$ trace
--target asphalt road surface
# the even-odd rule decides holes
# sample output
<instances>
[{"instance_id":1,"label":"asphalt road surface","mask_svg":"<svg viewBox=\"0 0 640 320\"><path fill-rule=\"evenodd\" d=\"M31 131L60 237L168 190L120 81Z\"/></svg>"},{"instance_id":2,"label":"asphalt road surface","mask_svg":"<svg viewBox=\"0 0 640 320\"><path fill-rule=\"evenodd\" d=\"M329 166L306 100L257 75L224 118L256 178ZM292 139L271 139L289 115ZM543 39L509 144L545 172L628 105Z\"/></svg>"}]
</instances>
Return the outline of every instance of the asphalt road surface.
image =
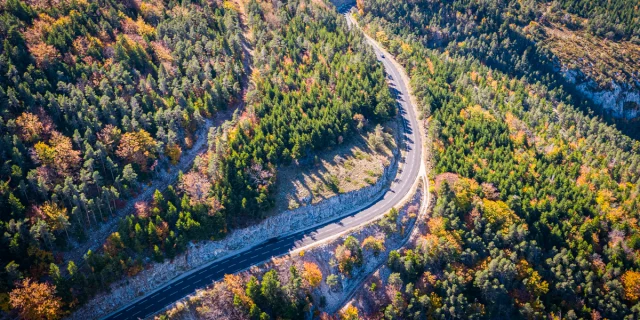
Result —
<instances>
[{"instance_id":1,"label":"asphalt road surface","mask_svg":"<svg viewBox=\"0 0 640 320\"><path fill-rule=\"evenodd\" d=\"M403 164L390 188L384 195L377 199L372 199L371 204L367 207L351 214L328 222L322 225L280 238L266 239L263 243L248 250L221 260L197 270L186 277L174 281L151 294L131 304L116 311L103 319L132 319L145 318L154 314L178 300L218 280L222 279L225 274L232 274L275 257L286 254L291 250L305 246L332 236L365 223L387 212L408 194L418 176L421 167L422 149L422 138L419 133L417 118L413 108L410 104L407 85L403 82L399 72L388 59L392 58L384 55L377 45L369 39L378 59L382 62L387 73L389 85L396 95L400 115L404 124L403 147L406 151L402 160Z\"/></svg>"}]
</instances>

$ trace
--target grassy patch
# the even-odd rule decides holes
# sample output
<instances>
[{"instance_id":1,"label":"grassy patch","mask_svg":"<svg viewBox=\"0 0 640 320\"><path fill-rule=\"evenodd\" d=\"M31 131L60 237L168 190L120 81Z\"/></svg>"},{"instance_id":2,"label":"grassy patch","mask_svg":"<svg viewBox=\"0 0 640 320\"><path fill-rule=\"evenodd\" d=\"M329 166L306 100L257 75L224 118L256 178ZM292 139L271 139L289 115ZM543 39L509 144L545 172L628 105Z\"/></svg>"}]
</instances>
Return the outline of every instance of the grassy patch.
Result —
<instances>
[{"instance_id":1,"label":"grassy patch","mask_svg":"<svg viewBox=\"0 0 640 320\"><path fill-rule=\"evenodd\" d=\"M351 170L355 167L354 162L353 160L347 160L346 162L345 160L343 167L344 165L345 170Z\"/></svg>"},{"instance_id":2,"label":"grassy patch","mask_svg":"<svg viewBox=\"0 0 640 320\"><path fill-rule=\"evenodd\" d=\"M380 175L381 174L373 170L366 170L365 173L371 177L379 177Z\"/></svg>"},{"instance_id":3,"label":"grassy patch","mask_svg":"<svg viewBox=\"0 0 640 320\"><path fill-rule=\"evenodd\" d=\"M340 193L340 182L338 176L334 174L329 174L325 175L326 182L325 184L327 188L335 193Z\"/></svg>"}]
</instances>

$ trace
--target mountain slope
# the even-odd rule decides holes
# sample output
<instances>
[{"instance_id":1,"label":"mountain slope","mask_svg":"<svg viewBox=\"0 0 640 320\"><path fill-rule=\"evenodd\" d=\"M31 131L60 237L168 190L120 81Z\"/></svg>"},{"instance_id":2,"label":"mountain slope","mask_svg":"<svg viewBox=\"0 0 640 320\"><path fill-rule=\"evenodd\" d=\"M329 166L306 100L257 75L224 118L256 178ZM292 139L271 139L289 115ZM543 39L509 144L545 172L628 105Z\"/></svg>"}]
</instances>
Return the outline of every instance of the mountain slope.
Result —
<instances>
[{"instance_id":1,"label":"mountain slope","mask_svg":"<svg viewBox=\"0 0 640 320\"><path fill-rule=\"evenodd\" d=\"M375 32L399 33L406 41L418 40L428 47L479 59L485 64L513 76L523 77L530 83L541 82L551 89L564 91L563 97L570 103L585 111L600 115L615 125L628 135L638 138L637 116L640 109L640 74L638 69L640 46L637 36L638 9L633 7L633 1L617 1L609 7L591 4L583 6L594 10L584 9L583 17L565 10L562 3L573 8L579 7L569 2L523 1L519 2L499 1L490 2L470 0L445 1L441 2L426 1L394 2L373 0L361 2L360 11L373 28ZM604 31L616 24L620 26L613 36L603 36ZM617 17L624 18L627 23L617 22ZM592 16L598 16L600 20L588 20ZM602 22L602 16L607 16L607 23ZM397 47L399 43L395 42L389 46Z\"/></svg>"},{"instance_id":2,"label":"mountain slope","mask_svg":"<svg viewBox=\"0 0 640 320\"><path fill-rule=\"evenodd\" d=\"M306 4L291 2L282 17L252 1L242 17L250 28L255 65L250 75L245 74L248 50L245 46L237 4L226 1L63 1L59 2L7 0L1 3L0 35L2 39L0 69L4 76L0 79L0 161L0 223L3 245L0 249L0 297L3 309L27 318L58 317L72 310L115 281L135 275L153 261L171 259L185 251L191 241L214 240L225 236L229 229L260 221L273 205L273 189L279 165L312 165L315 154L339 144L367 124L375 125L396 115L382 69L369 61L372 57L355 52L353 36L338 28L331 15L305 8ZM206 134L225 109L246 104L245 112ZM41 310L32 290L39 290L54 303ZM207 137L210 141L205 153L199 154ZM295 16L294 12L306 15L310 22ZM243 93L243 81L253 85ZM192 165L193 169L184 174L177 172Z\"/></svg>"},{"instance_id":3,"label":"mountain slope","mask_svg":"<svg viewBox=\"0 0 640 320\"><path fill-rule=\"evenodd\" d=\"M385 20L364 1L362 21L371 21L369 32L385 42L409 71L415 95L430 118L430 135L433 139L437 200L423 237L411 246L392 254L386 266L363 287L353 304L362 315L374 318L454 317L467 318L534 318L560 316L571 318L584 317L629 318L638 317L637 278L640 231L637 226L640 185L640 144L598 119L584 115L561 90L552 90L541 81L531 81L535 75L524 77L503 70L500 61L488 63L492 55L469 55L464 52L478 50L478 42L467 41L460 52L431 49L410 29L387 27ZM415 2L373 1L386 6L383 17L397 16L400 12L419 12ZM439 18L425 15L421 20L425 24ZM427 25L417 25L416 30L428 30ZM521 70L536 69L531 65L522 65Z\"/></svg>"}]
</instances>

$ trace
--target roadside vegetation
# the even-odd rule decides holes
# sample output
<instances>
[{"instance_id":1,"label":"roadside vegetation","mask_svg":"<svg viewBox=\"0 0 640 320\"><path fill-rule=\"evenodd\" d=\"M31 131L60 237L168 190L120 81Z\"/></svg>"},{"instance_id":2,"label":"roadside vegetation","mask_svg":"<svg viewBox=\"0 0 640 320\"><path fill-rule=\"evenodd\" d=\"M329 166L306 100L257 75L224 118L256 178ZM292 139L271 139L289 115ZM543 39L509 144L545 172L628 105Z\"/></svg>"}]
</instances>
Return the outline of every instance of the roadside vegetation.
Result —
<instances>
[{"instance_id":1,"label":"roadside vegetation","mask_svg":"<svg viewBox=\"0 0 640 320\"><path fill-rule=\"evenodd\" d=\"M408 236L417 217L419 201L422 195L419 190L410 201L402 206L399 210L394 208L378 221L364 225L347 235L310 248L277 258L234 275L226 275L223 280L217 282L174 304L170 309L155 316L155 319L202 319L206 318L225 319L299 319L311 317L317 319L338 319L330 313L339 308L347 294L362 281L362 277L385 261L388 254L393 248L399 247Z\"/></svg>"},{"instance_id":2,"label":"roadside vegetation","mask_svg":"<svg viewBox=\"0 0 640 320\"><path fill-rule=\"evenodd\" d=\"M412 246L390 254L385 274L367 294L362 294L345 312L386 319L432 318L629 318L638 318L638 262L640 230L637 225L640 187L640 144L596 118L585 116L558 86L524 59L515 71L494 54L478 55L482 60L466 53L484 49L483 42L466 41L461 50L449 50L418 39L422 30L430 30L427 24L442 15L422 7L426 2L406 3L381 0L366 3L361 9L363 25L371 21L368 31L380 39L384 33L387 46L408 69L415 95L429 121L436 175L437 203L427 223L427 233ZM412 19L412 28L396 28L397 16L409 12L422 17ZM502 49L500 44L489 52L497 53L520 49L516 44ZM485 12L482 22L498 18L478 7L476 13ZM455 13L459 1L441 5ZM517 69L532 71L522 77Z\"/></svg>"},{"instance_id":3,"label":"roadside vegetation","mask_svg":"<svg viewBox=\"0 0 640 320\"><path fill-rule=\"evenodd\" d=\"M242 27L236 3L201 1L84 2L40 3L9 0L2 3L0 34L2 42L0 93L1 108L0 121L0 161L0 216L3 246L0 250L0 300L3 311L25 318L60 318L115 281L139 273L148 262L169 259L184 251L190 241L219 239L232 228L259 221L274 204L273 192L277 166L314 161L315 154L341 144L366 123L373 128L395 116L395 108L381 68L358 34L349 34L342 23L320 3L292 0L278 6L250 0L243 9L252 35L253 73L245 74ZM178 183L135 203L134 213L119 220L117 230L104 239L91 238L103 223L116 218L117 212L135 198L143 184L152 184L160 176L167 173L203 134L196 135L218 113L241 102L246 108L229 123L209 132L209 149L194 160L193 169L178 176ZM63 253L88 240L103 243L99 249L80 253L81 259L64 261ZM253 84L243 96L243 77ZM52 304L40 304L42 297L50 297Z\"/></svg>"},{"instance_id":4,"label":"roadside vegetation","mask_svg":"<svg viewBox=\"0 0 640 320\"><path fill-rule=\"evenodd\" d=\"M576 77L593 80L598 90L610 90L614 83L633 93L639 90L640 41L638 35L640 14L634 1L621 0L608 2L600 1L497 1L487 2L471 0L431 1L397 1L374 0L359 2L358 11L362 14L371 36L396 53L401 49L402 41L388 41L398 36L407 43L419 42L426 47L455 55L476 59L483 64L515 78L524 79L528 84L542 83L551 91L560 92L557 97L587 113L592 112L602 115L626 134L637 139L640 135L638 121L609 118L607 112L585 99L579 90L562 75L563 70L577 71ZM640 108L632 101L625 108Z\"/></svg>"}]
</instances>

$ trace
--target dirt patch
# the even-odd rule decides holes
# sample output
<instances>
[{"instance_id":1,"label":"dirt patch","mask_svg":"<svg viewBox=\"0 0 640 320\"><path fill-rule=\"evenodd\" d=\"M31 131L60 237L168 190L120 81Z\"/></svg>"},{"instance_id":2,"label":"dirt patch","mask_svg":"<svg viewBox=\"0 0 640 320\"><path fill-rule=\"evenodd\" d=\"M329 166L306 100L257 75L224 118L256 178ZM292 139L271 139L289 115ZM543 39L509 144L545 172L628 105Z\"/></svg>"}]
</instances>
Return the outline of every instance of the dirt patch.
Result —
<instances>
[{"instance_id":1,"label":"dirt patch","mask_svg":"<svg viewBox=\"0 0 640 320\"><path fill-rule=\"evenodd\" d=\"M361 188L375 184L383 173L385 167L390 165L393 155L392 148L396 148L392 143L378 145L377 149L372 144L375 130L372 126L367 130L348 139L342 144L328 151L315 155L304 164L299 163L278 168L278 179L276 187L276 205L269 213L269 215L311 204L315 204L339 194L361 189ZM393 135L396 142L398 129L396 121L391 121L383 126L385 132Z\"/></svg>"}]
</instances>

